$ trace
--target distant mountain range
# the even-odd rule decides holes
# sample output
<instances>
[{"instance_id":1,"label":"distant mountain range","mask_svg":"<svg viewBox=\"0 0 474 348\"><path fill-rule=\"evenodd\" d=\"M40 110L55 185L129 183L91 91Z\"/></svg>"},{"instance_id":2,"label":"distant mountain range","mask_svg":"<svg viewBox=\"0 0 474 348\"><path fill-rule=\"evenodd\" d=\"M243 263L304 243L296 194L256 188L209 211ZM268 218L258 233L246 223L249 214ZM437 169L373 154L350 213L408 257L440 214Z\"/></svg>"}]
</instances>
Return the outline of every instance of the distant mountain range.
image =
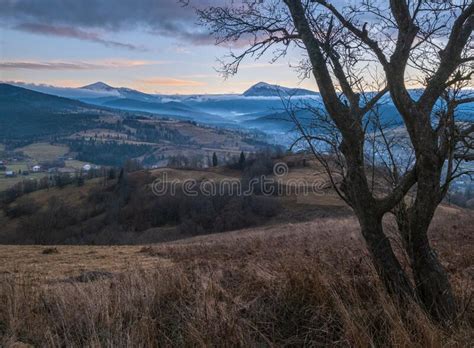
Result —
<instances>
[{"instance_id":1,"label":"distant mountain range","mask_svg":"<svg viewBox=\"0 0 474 348\"><path fill-rule=\"evenodd\" d=\"M191 120L199 123L225 127L258 129L266 133L285 133L293 128L288 119L282 99L290 97L294 106L302 106L303 102L317 108L323 108L319 93L305 89L291 88L260 82L252 86L242 94L202 95L153 95L122 87L113 87L103 82L97 82L78 88L63 88L41 85L20 85L16 87L4 83L0 91L0 121L8 119L7 115L16 119L21 114L27 128L29 121L34 122L35 114L49 115L51 120L59 115L70 114L92 115L109 110L121 110L128 113L145 113L159 117L166 117L181 120ZM380 109L383 119L388 120L393 125L401 125L401 119L389 96L385 96L381 102ZM462 105L459 119L474 120L474 104ZM308 112L298 111L297 116L306 123L311 118ZM15 91L21 96L20 100L14 99ZM412 90L411 92L415 97L421 90ZM11 129L11 125L4 125L3 131Z\"/></svg>"},{"instance_id":2,"label":"distant mountain range","mask_svg":"<svg viewBox=\"0 0 474 348\"><path fill-rule=\"evenodd\" d=\"M269 84L265 82L260 82L247 89L241 96L250 97L276 97L285 96L283 97L292 96L313 96L319 93L305 89L295 88L290 88L277 85ZM112 93L125 98L138 99L143 99L148 101L152 101L157 99L161 99L161 97L156 95L152 95L137 91L132 89L120 87L120 88L113 87L103 82L97 82L92 84L81 87L79 89L102 92Z\"/></svg>"},{"instance_id":3,"label":"distant mountain range","mask_svg":"<svg viewBox=\"0 0 474 348\"><path fill-rule=\"evenodd\" d=\"M162 116L185 120L191 120L201 123L230 127L258 128L268 131L286 129L287 125L283 127L275 122L274 127L269 127L268 121L260 123L259 118L271 114L284 112L282 98L293 96L300 98L318 98L318 93L304 89L284 87L261 82L252 86L242 94L202 95L159 95L149 94L128 88L111 86L103 82L98 82L77 88L64 88L41 85L30 85L22 84L18 86L40 92L81 101L87 104L102 107L124 110L131 112L136 111L149 113ZM245 122L254 120L255 122Z\"/></svg>"},{"instance_id":4,"label":"distant mountain range","mask_svg":"<svg viewBox=\"0 0 474 348\"><path fill-rule=\"evenodd\" d=\"M58 87L39 84L11 83L17 86L49 94L76 99L113 98L127 98L150 102L157 102L163 99L186 100L208 99L238 97L273 97L277 99L283 96L317 96L319 93L310 90L297 88L292 88L260 82L250 87L243 94L199 95L162 95L150 94L124 87L113 87L101 81L77 88Z\"/></svg>"}]
</instances>

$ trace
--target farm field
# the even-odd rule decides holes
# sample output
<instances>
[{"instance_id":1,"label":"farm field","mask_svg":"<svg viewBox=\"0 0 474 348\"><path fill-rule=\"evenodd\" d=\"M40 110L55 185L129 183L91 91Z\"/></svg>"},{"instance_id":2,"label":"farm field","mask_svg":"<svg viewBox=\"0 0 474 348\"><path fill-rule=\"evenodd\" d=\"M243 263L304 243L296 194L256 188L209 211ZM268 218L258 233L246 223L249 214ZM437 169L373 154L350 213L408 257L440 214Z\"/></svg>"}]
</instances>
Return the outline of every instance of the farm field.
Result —
<instances>
[{"instance_id":1,"label":"farm field","mask_svg":"<svg viewBox=\"0 0 474 348\"><path fill-rule=\"evenodd\" d=\"M31 174L27 176L17 175L16 177L8 178L4 177L4 176L3 172L0 172L0 191L6 190L7 189L15 185L15 184L24 180L35 179L40 179L48 175L47 173L29 173Z\"/></svg>"},{"instance_id":2,"label":"farm field","mask_svg":"<svg viewBox=\"0 0 474 348\"><path fill-rule=\"evenodd\" d=\"M84 165L88 164L88 162L85 162L77 160L66 160L65 162L65 166L68 168L72 168L78 170L82 169Z\"/></svg>"},{"instance_id":3,"label":"farm field","mask_svg":"<svg viewBox=\"0 0 474 348\"><path fill-rule=\"evenodd\" d=\"M11 170L18 173L20 169L22 171L26 170L29 170L30 163L29 163L26 161L21 161L17 162L9 163L7 166L8 170Z\"/></svg>"},{"instance_id":4,"label":"farm field","mask_svg":"<svg viewBox=\"0 0 474 348\"><path fill-rule=\"evenodd\" d=\"M23 152L29 157L38 162L47 161L53 161L69 152L69 148L67 146L57 145L52 145L48 143L35 143L24 147L16 149L16 151Z\"/></svg>"},{"instance_id":5,"label":"farm field","mask_svg":"<svg viewBox=\"0 0 474 348\"><path fill-rule=\"evenodd\" d=\"M24 180L35 179L41 179L49 174L45 172L35 173L31 172L31 167L36 164L42 162L51 162L56 160L60 157L69 152L68 146L53 145L46 143L35 143L24 147L16 149L16 151L22 152L29 157L29 159L20 161L10 162L6 166L8 170L14 171L17 175L14 177L9 178L5 177L4 172L0 170L0 192L11 187L17 183ZM69 168L77 170L82 169L87 162L76 160L65 160L65 168ZM25 171L29 169L29 175L25 176L18 174L21 172ZM4 144L0 146L4 148Z\"/></svg>"},{"instance_id":6,"label":"farm field","mask_svg":"<svg viewBox=\"0 0 474 348\"><path fill-rule=\"evenodd\" d=\"M24 180L35 179L40 179L48 174L46 173L34 173L30 171L28 176L24 176L19 173L20 169L22 171L29 170L32 163L25 161L19 161L17 162L10 163L7 165L7 169L15 172L17 176L13 177L5 177L5 173L2 171L0 171L0 191L7 189L15 184Z\"/></svg>"}]
</instances>

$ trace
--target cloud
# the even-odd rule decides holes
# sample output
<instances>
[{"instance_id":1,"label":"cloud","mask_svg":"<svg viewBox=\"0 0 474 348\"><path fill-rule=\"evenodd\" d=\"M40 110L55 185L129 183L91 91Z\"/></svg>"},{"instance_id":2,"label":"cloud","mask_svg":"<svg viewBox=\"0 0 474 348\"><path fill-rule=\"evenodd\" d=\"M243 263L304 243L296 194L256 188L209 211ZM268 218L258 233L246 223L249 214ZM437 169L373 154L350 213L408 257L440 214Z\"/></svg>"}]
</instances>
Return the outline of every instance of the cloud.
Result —
<instances>
[{"instance_id":1,"label":"cloud","mask_svg":"<svg viewBox=\"0 0 474 348\"><path fill-rule=\"evenodd\" d=\"M204 31L199 27L192 27L186 28L187 24L182 27L178 25L176 28L169 27L150 30L149 33L153 35L166 36L171 36L187 43L190 43L194 45L215 45L216 41L215 37L208 33ZM233 43L233 46L237 45Z\"/></svg>"},{"instance_id":2,"label":"cloud","mask_svg":"<svg viewBox=\"0 0 474 348\"><path fill-rule=\"evenodd\" d=\"M187 87L202 86L206 84L203 82L191 80L187 80L171 78L163 77L157 77L155 78L144 80L139 81L144 84L158 86L162 86L183 87Z\"/></svg>"},{"instance_id":3,"label":"cloud","mask_svg":"<svg viewBox=\"0 0 474 348\"><path fill-rule=\"evenodd\" d=\"M91 70L100 69L123 68L128 68L140 66L161 64L165 64L167 62L157 61L146 61L124 60L119 60L117 61L84 62L75 62L53 61L48 62L34 61L12 61L0 62L0 70L15 70L19 69L38 70Z\"/></svg>"},{"instance_id":4,"label":"cloud","mask_svg":"<svg viewBox=\"0 0 474 348\"><path fill-rule=\"evenodd\" d=\"M94 30L99 29L111 31L127 30L142 28L149 32L179 38L198 44L205 44L214 42L209 35L195 25L196 20L194 9L190 6L183 6L176 0L90 0L86 1L68 0L2 0L0 19L8 23L19 30L35 31L42 34L64 36L93 41L118 47L120 45L130 45L106 40L99 36L83 29ZM196 3L200 6L204 6L214 3L224 3L229 0L201 0Z\"/></svg>"},{"instance_id":5,"label":"cloud","mask_svg":"<svg viewBox=\"0 0 474 348\"><path fill-rule=\"evenodd\" d=\"M46 24L30 23L22 23L15 26L14 29L35 34L41 34L51 36L56 36L77 39L101 44L107 47L126 48L124 49L144 51L147 49L132 44L109 40L103 38L97 33L85 31L77 28L65 26L59 26Z\"/></svg>"},{"instance_id":6,"label":"cloud","mask_svg":"<svg viewBox=\"0 0 474 348\"><path fill-rule=\"evenodd\" d=\"M12 62L0 62L0 70L14 70L18 69L41 70L85 70L95 66L90 64L84 63L78 63L56 62L52 63L46 62L27 62L16 61Z\"/></svg>"}]
</instances>

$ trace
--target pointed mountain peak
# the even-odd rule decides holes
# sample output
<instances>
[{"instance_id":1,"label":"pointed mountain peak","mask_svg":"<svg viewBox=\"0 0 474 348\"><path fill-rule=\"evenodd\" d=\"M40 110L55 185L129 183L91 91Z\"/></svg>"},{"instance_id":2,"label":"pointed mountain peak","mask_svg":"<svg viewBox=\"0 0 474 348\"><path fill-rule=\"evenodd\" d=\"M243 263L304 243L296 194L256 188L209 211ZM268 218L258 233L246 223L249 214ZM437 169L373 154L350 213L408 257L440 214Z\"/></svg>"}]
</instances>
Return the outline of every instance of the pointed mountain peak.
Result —
<instances>
[{"instance_id":1,"label":"pointed mountain peak","mask_svg":"<svg viewBox=\"0 0 474 348\"><path fill-rule=\"evenodd\" d=\"M259 82L252 86L251 88L268 87L277 87L276 85L272 85L268 83L262 81L260 82Z\"/></svg>"},{"instance_id":2,"label":"pointed mountain peak","mask_svg":"<svg viewBox=\"0 0 474 348\"><path fill-rule=\"evenodd\" d=\"M296 88L289 88L277 85L270 84L265 82L259 82L251 87L243 93L244 96L249 97L268 97L289 96L317 95L316 92L304 89Z\"/></svg>"},{"instance_id":3,"label":"pointed mountain peak","mask_svg":"<svg viewBox=\"0 0 474 348\"><path fill-rule=\"evenodd\" d=\"M85 89L99 91L108 91L115 90L115 88L110 86L103 82L97 82L92 84L91 84L81 87L81 89Z\"/></svg>"}]
</instances>

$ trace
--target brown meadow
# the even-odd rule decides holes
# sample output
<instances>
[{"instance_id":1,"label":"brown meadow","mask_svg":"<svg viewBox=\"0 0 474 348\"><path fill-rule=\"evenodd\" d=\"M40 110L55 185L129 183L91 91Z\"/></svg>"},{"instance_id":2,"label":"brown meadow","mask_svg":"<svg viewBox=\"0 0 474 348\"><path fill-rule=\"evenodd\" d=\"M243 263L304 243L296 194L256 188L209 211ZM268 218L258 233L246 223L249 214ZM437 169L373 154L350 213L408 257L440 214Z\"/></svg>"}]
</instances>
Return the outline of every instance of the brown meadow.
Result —
<instances>
[{"instance_id":1,"label":"brown meadow","mask_svg":"<svg viewBox=\"0 0 474 348\"><path fill-rule=\"evenodd\" d=\"M39 346L356 346L430 346L470 346L474 340L474 312L471 302L473 285L474 259L473 237L471 232L472 214L458 208L441 207L431 231L431 239L451 277L459 307L459 315L456 321L445 327L436 326L416 304L404 309L385 293L368 261L367 254L353 217L323 218L307 222L275 225L191 238L186 240L146 246L57 246L57 253L43 253L45 246L1 246L0 329L2 346L28 345Z\"/></svg>"}]
</instances>

